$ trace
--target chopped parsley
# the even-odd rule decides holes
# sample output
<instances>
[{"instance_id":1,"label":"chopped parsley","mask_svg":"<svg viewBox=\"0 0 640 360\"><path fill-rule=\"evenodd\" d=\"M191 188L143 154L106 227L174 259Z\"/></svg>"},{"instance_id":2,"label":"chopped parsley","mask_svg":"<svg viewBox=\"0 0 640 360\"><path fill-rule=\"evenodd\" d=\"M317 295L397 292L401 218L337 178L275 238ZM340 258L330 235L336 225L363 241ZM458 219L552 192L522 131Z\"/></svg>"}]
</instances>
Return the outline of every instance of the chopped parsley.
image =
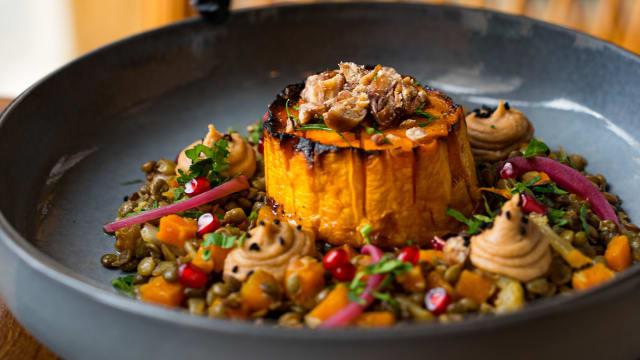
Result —
<instances>
[{"instance_id":1,"label":"chopped parsley","mask_svg":"<svg viewBox=\"0 0 640 360\"><path fill-rule=\"evenodd\" d=\"M367 225L362 226L359 231L364 239L366 244L371 244L371 241L369 236L372 229L372 228L369 224L365 224Z\"/></svg>"},{"instance_id":2,"label":"chopped parsley","mask_svg":"<svg viewBox=\"0 0 640 360\"><path fill-rule=\"evenodd\" d=\"M420 82L416 81L414 81L413 85L417 87L422 87L422 84Z\"/></svg>"},{"instance_id":3,"label":"chopped parsley","mask_svg":"<svg viewBox=\"0 0 640 360\"><path fill-rule=\"evenodd\" d=\"M376 130L372 127L365 126L365 131L368 135L372 135Z\"/></svg>"},{"instance_id":4,"label":"chopped parsley","mask_svg":"<svg viewBox=\"0 0 640 360\"><path fill-rule=\"evenodd\" d=\"M427 120L429 121L423 122L418 124L419 127L424 127L428 126L431 122L431 120Z\"/></svg>"},{"instance_id":5,"label":"chopped parsley","mask_svg":"<svg viewBox=\"0 0 640 360\"><path fill-rule=\"evenodd\" d=\"M204 238L203 248L205 249L202 253L202 259L206 261L211 257L211 251L207 248L212 245L216 245L222 248L226 249L231 248L237 244L238 246L242 246L246 235L244 232L240 237L236 236L228 236L224 234L220 233L208 233Z\"/></svg>"},{"instance_id":6,"label":"chopped parsley","mask_svg":"<svg viewBox=\"0 0 640 360\"><path fill-rule=\"evenodd\" d=\"M477 215L479 214L473 215L473 219L469 219L460 212L450 207L446 210L445 214L452 217L468 226L468 230L465 232L469 235L475 234L480 228L483 223L490 223L493 221L492 218L484 215Z\"/></svg>"},{"instance_id":7,"label":"chopped parsley","mask_svg":"<svg viewBox=\"0 0 640 360\"><path fill-rule=\"evenodd\" d=\"M133 287L133 283L134 275L129 275L121 277L112 280L111 283L114 288L127 294L132 294Z\"/></svg>"},{"instance_id":8,"label":"chopped parsley","mask_svg":"<svg viewBox=\"0 0 640 360\"><path fill-rule=\"evenodd\" d=\"M184 191L185 191L184 187L178 187L173 189L173 200L174 202L178 202L184 200Z\"/></svg>"},{"instance_id":9,"label":"chopped parsley","mask_svg":"<svg viewBox=\"0 0 640 360\"><path fill-rule=\"evenodd\" d=\"M377 81L379 71L376 71L376 73L374 75L373 81Z\"/></svg>"},{"instance_id":10,"label":"chopped parsley","mask_svg":"<svg viewBox=\"0 0 640 360\"><path fill-rule=\"evenodd\" d=\"M421 109L423 109L425 105L423 102L414 113L416 115L424 117L428 119L429 121L434 120L440 118L439 116L435 116L425 112Z\"/></svg>"},{"instance_id":11,"label":"chopped parsley","mask_svg":"<svg viewBox=\"0 0 640 360\"><path fill-rule=\"evenodd\" d=\"M210 182L212 188L228 180L228 178L221 173L228 169L229 146L228 142L224 137L213 144L213 147L209 147L203 144L198 144L191 148L186 150L185 155L193 161L187 174L178 168L179 175L176 179L178 183L183 185L196 177L205 176ZM200 154L204 154L205 158L200 158Z\"/></svg>"},{"instance_id":12,"label":"chopped parsley","mask_svg":"<svg viewBox=\"0 0 640 360\"><path fill-rule=\"evenodd\" d=\"M528 158L536 156L539 153L547 153L550 151L548 147L544 142L540 141L535 138L532 138L528 146L523 155L524 158Z\"/></svg>"}]
</instances>

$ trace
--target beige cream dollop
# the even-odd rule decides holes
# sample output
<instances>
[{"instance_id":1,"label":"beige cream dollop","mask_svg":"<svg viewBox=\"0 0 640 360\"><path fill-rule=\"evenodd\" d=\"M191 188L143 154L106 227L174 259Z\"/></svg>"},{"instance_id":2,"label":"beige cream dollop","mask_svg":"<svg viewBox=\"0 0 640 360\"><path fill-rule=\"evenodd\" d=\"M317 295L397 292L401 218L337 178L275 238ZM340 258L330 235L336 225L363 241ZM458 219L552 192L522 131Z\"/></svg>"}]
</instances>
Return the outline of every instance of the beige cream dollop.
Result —
<instances>
[{"instance_id":1,"label":"beige cream dollop","mask_svg":"<svg viewBox=\"0 0 640 360\"><path fill-rule=\"evenodd\" d=\"M524 114L518 110L507 106L501 100L497 108L487 118L486 111L475 111L466 116L467 129L472 150L475 159L481 161L497 161L506 159L510 152L519 148L521 144L526 143L531 139L534 133L534 128Z\"/></svg>"},{"instance_id":2,"label":"beige cream dollop","mask_svg":"<svg viewBox=\"0 0 640 360\"><path fill-rule=\"evenodd\" d=\"M470 259L473 265L485 271L508 276L521 281L529 281L546 273L551 263L551 252L549 246L549 241L534 223L523 217L523 213L520 207L520 196L515 196L503 205L500 215L496 217L492 227L471 238L470 251Z\"/></svg>"},{"instance_id":3,"label":"beige cream dollop","mask_svg":"<svg viewBox=\"0 0 640 360\"><path fill-rule=\"evenodd\" d=\"M295 259L315 255L315 236L312 231L294 226L288 223L276 220L272 222L268 222L249 231L241 247L232 250L226 258L224 268L224 276L235 278L240 281L245 281L249 274L259 269L269 273L278 281L284 281L285 274L288 264Z\"/></svg>"},{"instance_id":4,"label":"beige cream dollop","mask_svg":"<svg viewBox=\"0 0 640 360\"><path fill-rule=\"evenodd\" d=\"M244 175L248 178L252 177L256 170L256 159L254 150L248 142L238 133L231 133L229 140L229 167L226 175L231 176ZM176 175L179 169L187 173L192 162L186 155L185 151L193 147L198 144L203 144L210 147L224 136L217 131L213 125L209 125L209 131L204 140L200 140L196 141L187 147L179 154L176 169Z\"/></svg>"}]
</instances>

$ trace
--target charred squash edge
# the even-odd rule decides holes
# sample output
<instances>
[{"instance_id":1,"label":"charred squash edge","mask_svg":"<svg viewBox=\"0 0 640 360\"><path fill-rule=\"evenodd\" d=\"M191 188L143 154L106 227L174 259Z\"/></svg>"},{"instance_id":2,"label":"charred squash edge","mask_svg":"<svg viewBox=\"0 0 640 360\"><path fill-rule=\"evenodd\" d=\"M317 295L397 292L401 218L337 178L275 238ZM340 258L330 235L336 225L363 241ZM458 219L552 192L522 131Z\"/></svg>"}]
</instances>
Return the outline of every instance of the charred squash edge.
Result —
<instances>
[{"instance_id":1,"label":"charred squash edge","mask_svg":"<svg viewBox=\"0 0 640 360\"><path fill-rule=\"evenodd\" d=\"M288 99L291 103L299 101L301 93L305 85L304 83L297 83L286 86L282 92L277 95L275 100L268 107L268 115L267 119L264 123L264 128L266 133L275 138L282 144L286 144L292 147L293 151L303 153L311 166L315 163L316 156L320 156L326 153L333 153L343 151L354 151L361 156L377 155L390 149L372 150L365 150L361 148L350 146L341 147L333 145L322 144L316 141L281 131L281 125L272 110L279 106L284 107ZM423 86L424 90L429 94L433 94L445 100L449 105L449 110L456 111L460 108L450 97L439 91L428 86ZM460 127L460 119L454 124L450 125L447 129L447 135L443 136L437 136L434 140L446 141L448 135ZM420 146L414 146L412 149L415 153Z\"/></svg>"}]
</instances>

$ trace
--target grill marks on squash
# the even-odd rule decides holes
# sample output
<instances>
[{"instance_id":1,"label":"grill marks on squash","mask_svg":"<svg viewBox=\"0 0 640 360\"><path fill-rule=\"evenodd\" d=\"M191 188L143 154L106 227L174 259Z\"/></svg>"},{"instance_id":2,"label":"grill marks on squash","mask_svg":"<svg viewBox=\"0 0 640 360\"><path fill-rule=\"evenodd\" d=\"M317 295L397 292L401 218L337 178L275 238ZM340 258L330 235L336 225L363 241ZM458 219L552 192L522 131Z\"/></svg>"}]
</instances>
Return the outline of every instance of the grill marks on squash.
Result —
<instances>
[{"instance_id":1,"label":"grill marks on squash","mask_svg":"<svg viewBox=\"0 0 640 360\"><path fill-rule=\"evenodd\" d=\"M356 246L363 245L358 229L364 222L372 225L371 237L374 243L387 247L403 245L410 239L418 243L426 243L433 235L443 235L457 230L460 224L444 214L448 205L470 215L478 197L475 168L468 143L462 110L451 103L446 106L446 97L438 98L440 108L446 109L449 122L436 124L449 133L444 136L435 136L433 141L421 146L368 146L367 139L362 135L349 139L358 139L361 147L350 146L335 133L321 131L324 143L303 137L310 132L292 134L284 133L281 123L283 113L280 107L286 100L279 97L270 107L270 116L265 125L265 140L264 144L267 191L271 204L277 204L275 216L292 218L302 225L316 230L319 238L337 244L346 243ZM296 94L289 92L290 97Z\"/></svg>"}]
</instances>

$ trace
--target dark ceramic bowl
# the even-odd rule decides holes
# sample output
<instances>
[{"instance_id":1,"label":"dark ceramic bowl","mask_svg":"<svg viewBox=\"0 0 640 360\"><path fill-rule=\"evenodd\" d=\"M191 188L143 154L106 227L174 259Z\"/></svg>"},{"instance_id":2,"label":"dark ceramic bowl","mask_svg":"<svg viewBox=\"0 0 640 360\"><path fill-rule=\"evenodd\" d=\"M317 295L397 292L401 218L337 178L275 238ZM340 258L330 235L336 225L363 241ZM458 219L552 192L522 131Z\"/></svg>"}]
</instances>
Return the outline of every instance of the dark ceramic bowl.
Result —
<instances>
[{"instance_id":1,"label":"dark ceramic bowl","mask_svg":"<svg viewBox=\"0 0 640 360\"><path fill-rule=\"evenodd\" d=\"M196 19L130 38L82 57L28 89L11 104L0 118L0 293L20 322L48 347L65 358L122 359L176 359L209 357L219 359L303 359L478 358L628 358L640 355L637 326L640 315L640 270L636 266L605 286L580 295L560 297L534 304L515 314L450 324L407 325L384 330L294 330L207 319L135 301L117 294L108 282L120 274L104 269L98 262L101 255L112 250L113 240L102 233L101 225L113 218L123 196L140 186L127 182L143 177L138 166L146 160L174 156L182 147L202 135L208 123L240 129L262 116L269 101L287 84L300 81L308 73L334 67L340 59L370 64L384 63L444 91L468 108L505 99L528 115L545 142L588 157L590 172L605 174L632 217L639 220L640 204L636 186L640 177L640 123L640 58L612 45L579 33L529 19L478 10L411 4L354 4L290 6L236 12L224 25L212 25Z\"/></svg>"}]
</instances>

